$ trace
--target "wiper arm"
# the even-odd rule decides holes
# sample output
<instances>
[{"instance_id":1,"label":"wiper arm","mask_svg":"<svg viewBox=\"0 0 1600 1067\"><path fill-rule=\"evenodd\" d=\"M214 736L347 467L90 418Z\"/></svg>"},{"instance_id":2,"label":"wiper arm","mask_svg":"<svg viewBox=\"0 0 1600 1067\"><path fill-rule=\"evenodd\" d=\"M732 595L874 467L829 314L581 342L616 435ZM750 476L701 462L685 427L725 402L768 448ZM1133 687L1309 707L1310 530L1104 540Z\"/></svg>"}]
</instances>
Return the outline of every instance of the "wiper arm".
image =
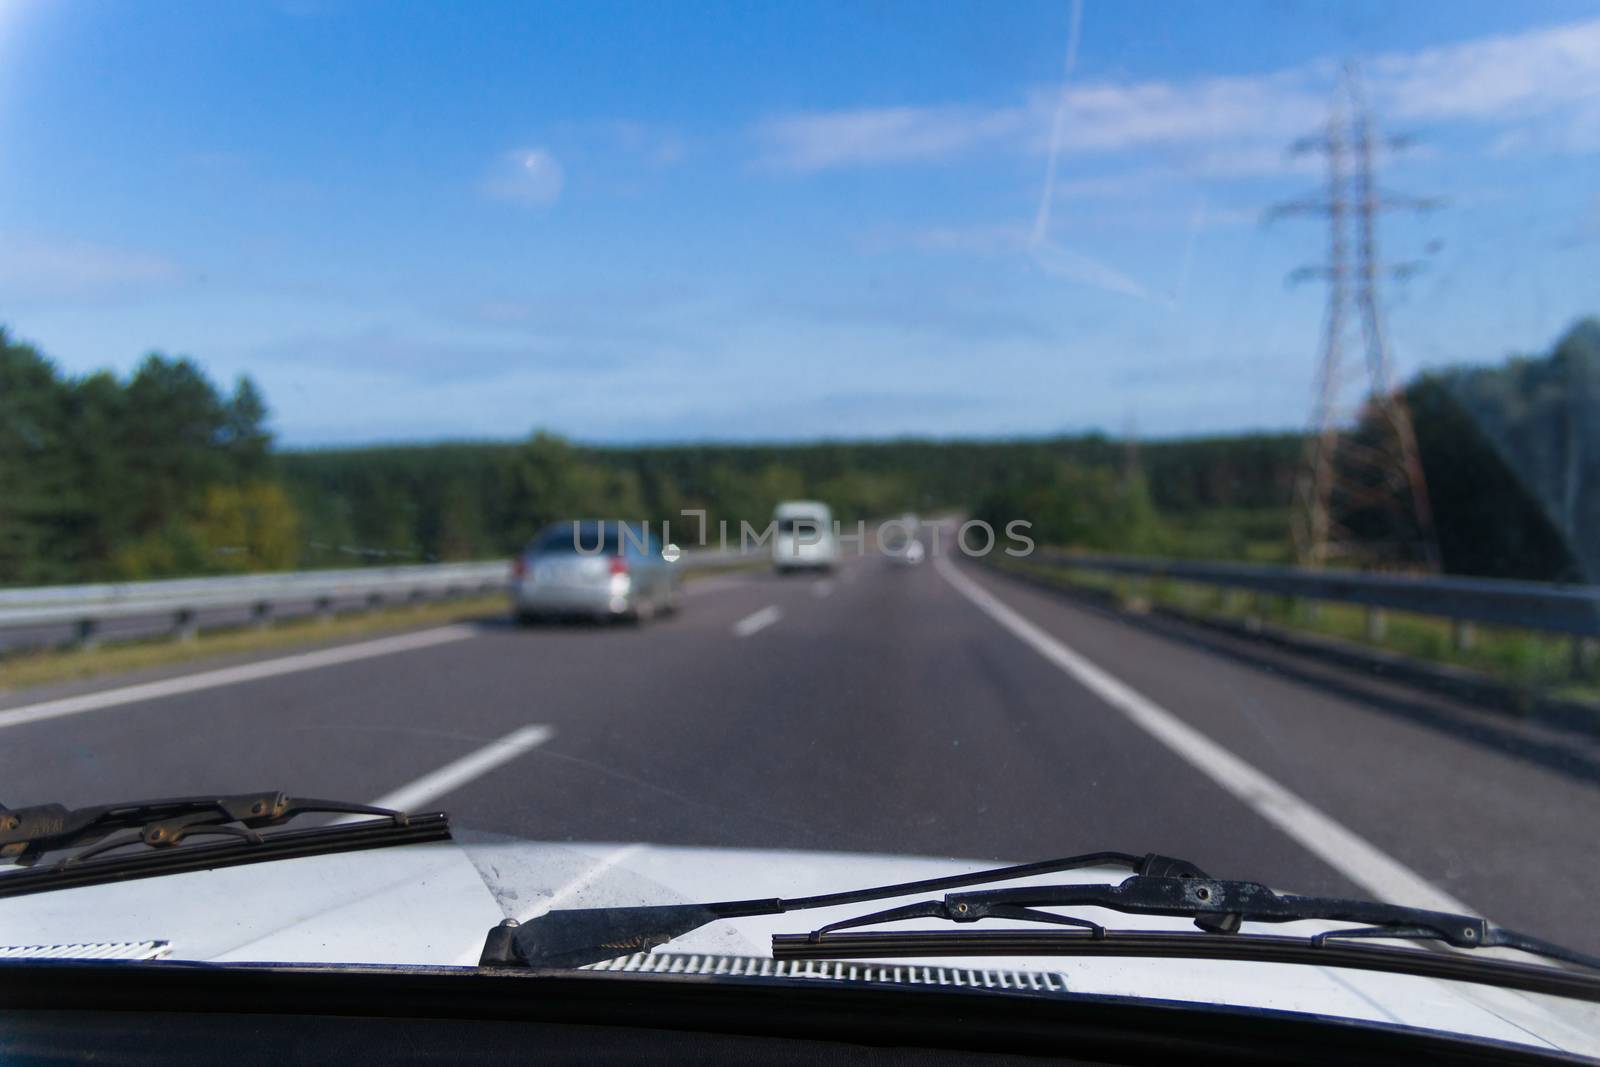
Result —
<instances>
[{"instance_id":1,"label":"wiper arm","mask_svg":"<svg viewBox=\"0 0 1600 1067\"><path fill-rule=\"evenodd\" d=\"M1117 884L1078 884L1018 887L946 895L942 900L923 901L825 925L803 937L810 946L828 945L834 931L910 919L929 918L967 924L983 919L1001 919L1071 925L1086 929L1092 938L1105 938L1105 928L1089 920L1034 910L1040 907L1097 907L1128 914L1188 917L1207 934L1237 934L1243 921L1270 923L1323 920L1360 924L1316 934L1306 942L1317 948L1334 939L1375 938L1442 941L1461 950L1501 946L1600 971L1600 958L1501 927L1477 917L1355 899L1281 894L1256 882L1136 874ZM783 935L786 949L797 945L796 935Z\"/></svg>"},{"instance_id":2,"label":"wiper arm","mask_svg":"<svg viewBox=\"0 0 1600 1067\"><path fill-rule=\"evenodd\" d=\"M828 934L814 942L810 934L777 934L772 939L773 957L778 960L830 960L950 957L1040 956L1220 960L1346 968L1458 981L1576 999L1600 1002L1600 974L1587 970L1522 963L1461 953L1446 953L1335 940L1320 942L1298 937L1243 933L1225 937L1203 932L1034 929L962 930L945 929L928 931L850 931Z\"/></svg>"},{"instance_id":3,"label":"wiper arm","mask_svg":"<svg viewBox=\"0 0 1600 1067\"><path fill-rule=\"evenodd\" d=\"M0 897L107 881L308 855L449 838L448 816L441 812L417 815L357 803L293 797L279 791L246 794L155 799L71 809L55 804L0 810L0 858L26 870L0 875ZM265 834L259 832L313 814L370 815L377 819ZM221 843L177 846L199 836L221 836L230 839ZM40 864L41 857L57 852L69 853L60 860ZM105 854L135 847L140 851L111 856Z\"/></svg>"},{"instance_id":4,"label":"wiper arm","mask_svg":"<svg viewBox=\"0 0 1600 1067\"><path fill-rule=\"evenodd\" d=\"M14 809L0 809L0 858L9 858L18 866L32 866L44 853L96 844L119 830L137 829L137 833L107 841L72 858L75 862L112 849L138 844L159 848L173 847L187 837L202 834L223 834L251 839L259 829L279 825L305 814L364 814L392 817L400 813L363 804L291 797L281 791L217 796L198 796L145 800L69 809L57 803Z\"/></svg>"},{"instance_id":5,"label":"wiper arm","mask_svg":"<svg viewBox=\"0 0 1600 1067\"><path fill-rule=\"evenodd\" d=\"M692 904L555 910L521 924L509 919L489 932L479 964L488 966L577 967L651 949L719 919L785 913L964 887L1097 866L1122 866L1147 875L1206 877L1193 863L1152 853L1142 857L1122 852L1097 852L1083 855L926 880L787 900L774 898Z\"/></svg>"},{"instance_id":6,"label":"wiper arm","mask_svg":"<svg viewBox=\"0 0 1600 1067\"><path fill-rule=\"evenodd\" d=\"M986 955L1074 955L1245 960L1345 967L1465 981L1600 1002L1600 959L1469 916L1354 899L1280 894L1259 883L1213 879L1189 862L1164 856L1103 852L960 875L788 900L778 898L660 906L554 910L520 925L510 918L490 931L479 963L485 966L576 967L648 950L716 920L834 906L953 889L1096 866L1123 866L1136 872L1121 883L1030 886L956 893L829 924L807 934L777 934L771 939L774 959L830 959ZM1127 913L1191 918L1199 932L1111 931L1088 919L1036 910L1043 907L1097 907ZM1361 943L1370 938L1443 941L1459 948L1505 947L1583 967L1583 971ZM965 923L998 918L1056 925L1056 930L912 931L854 932L853 928L921 917ZM1320 920L1357 924L1306 938L1239 933L1243 921L1279 923Z\"/></svg>"}]
</instances>

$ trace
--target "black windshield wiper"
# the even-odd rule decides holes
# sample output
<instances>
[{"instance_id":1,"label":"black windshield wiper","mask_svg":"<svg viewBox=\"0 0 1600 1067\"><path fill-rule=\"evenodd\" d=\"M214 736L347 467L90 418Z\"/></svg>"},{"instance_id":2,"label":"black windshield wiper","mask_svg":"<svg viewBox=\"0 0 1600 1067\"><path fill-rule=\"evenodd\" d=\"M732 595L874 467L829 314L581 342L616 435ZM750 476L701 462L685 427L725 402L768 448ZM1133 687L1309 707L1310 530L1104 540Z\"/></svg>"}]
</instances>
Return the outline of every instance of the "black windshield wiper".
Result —
<instances>
[{"instance_id":1,"label":"black windshield wiper","mask_svg":"<svg viewBox=\"0 0 1600 1067\"><path fill-rule=\"evenodd\" d=\"M773 935L772 948L776 959L876 958L981 954L1151 956L1315 963L1462 979L1600 1001L1600 959L1472 916L1362 900L1277 893L1260 883L1212 879L1204 876L1156 876L1136 874L1119 883L1034 886L956 893L831 923L809 933ZM1351 939L1439 941L1459 949L1507 948L1582 967L1593 974L1369 945L1350 945ZM1123 913L1191 918L1203 934L1157 931L1111 931L1085 918L1035 910L1044 907L1095 907ZM841 932L861 927L914 919L939 919L961 924L996 919L1076 927L1073 931L996 930L979 932L923 931ZM1304 938L1239 934L1242 922L1283 923L1318 920L1357 924Z\"/></svg>"},{"instance_id":2,"label":"black windshield wiper","mask_svg":"<svg viewBox=\"0 0 1600 1067\"><path fill-rule=\"evenodd\" d=\"M1318 946L1331 939L1370 938L1441 941L1460 949L1504 947L1600 970L1600 959L1544 940L1499 927L1477 917L1355 899L1281 894L1259 883L1194 877L1160 877L1136 874L1117 884L1077 884L1019 887L947 895L941 900L924 901L832 923L804 935L809 944L822 943L830 932L900 920L930 918L966 923L992 918L1070 925L1088 930L1092 936L1104 937L1105 929L1089 920L1033 910L1040 907L1097 907L1124 913L1191 918L1202 931L1224 934L1237 933L1242 922L1283 923L1317 919L1360 924L1315 935L1308 940Z\"/></svg>"},{"instance_id":3,"label":"black windshield wiper","mask_svg":"<svg viewBox=\"0 0 1600 1067\"><path fill-rule=\"evenodd\" d=\"M693 904L554 910L520 925L510 919L490 931L480 962L483 966L580 967L652 948L719 919L785 913L958 888L1097 866L1122 866L1143 874L1204 876L1194 865L1174 858L1150 854L1142 857L1122 852L1099 852L1078 856L893 885L792 899L773 898Z\"/></svg>"},{"instance_id":4,"label":"black windshield wiper","mask_svg":"<svg viewBox=\"0 0 1600 1067\"><path fill-rule=\"evenodd\" d=\"M70 809L55 803L0 811L0 858L26 870L0 875L0 897L122 879L449 838L448 816L443 813L410 814L358 803L294 797L275 792L156 799ZM262 832L306 815L371 815L373 819L268 833ZM222 843L184 844L200 836L224 837ZM65 852L61 859L41 864L43 856Z\"/></svg>"},{"instance_id":5,"label":"black windshield wiper","mask_svg":"<svg viewBox=\"0 0 1600 1067\"><path fill-rule=\"evenodd\" d=\"M554 910L520 925L510 918L490 931L479 963L484 966L577 967L652 949L716 920L820 908L954 889L1096 866L1125 866L1135 873L1120 883L1032 886L963 892L831 923L810 933L773 935L775 959L830 959L986 955L1084 955L1247 960L1336 966L1445 978L1600 1001L1600 959L1469 916L1351 899L1280 894L1259 883L1213 879L1191 863L1166 856L1103 852L960 875L794 899L773 898L676 905ZM1127 913L1192 918L1197 932L1109 930L1085 918L1035 910L1044 907L1096 907ZM1369 938L1441 941L1460 948L1503 947L1579 966L1580 970L1371 944ZM960 931L855 931L857 926L931 917L959 923L1001 919L1048 924L1056 929ZM1355 924L1306 938L1239 933L1242 922L1289 923L1309 919Z\"/></svg>"},{"instance_id":6,"label":"black windshield wiper","mask_svg":"<svg viewBox=\"0 0 1600 1067\"><path fill-rule=\"evenodd\" d=\"M1590 970L1524 963L1482 956L1336 940L1316 942L1309 938L1247 933L1224 935L1196 931L1108 930L1098 935L1087 929L1056 929L1017 930L853 931L831 934L813 942L809 934L777 934L771 942L776 960L866 960L977 956L1146 958L1252 962L1355 969L1466 982L1600 1003L1600 975Z\"/></svg>"}]
</instances>

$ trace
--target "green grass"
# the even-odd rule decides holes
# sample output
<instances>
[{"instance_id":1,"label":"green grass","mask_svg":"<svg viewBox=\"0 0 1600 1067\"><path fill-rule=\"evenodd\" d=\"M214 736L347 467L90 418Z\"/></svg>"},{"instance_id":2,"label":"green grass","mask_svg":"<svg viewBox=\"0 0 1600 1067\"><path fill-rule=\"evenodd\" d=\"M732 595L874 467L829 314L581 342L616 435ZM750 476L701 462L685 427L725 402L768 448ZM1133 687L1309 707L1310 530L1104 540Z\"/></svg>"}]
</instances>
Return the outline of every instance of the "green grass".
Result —
<instances>
[{"instance_id":1,"label":"green grass","mask_svg":"<svg viewBox=\"0 0 1600 1067\"><path fill-rule=\"evenodd\" d=\"M1200 618L1242 621L1253 618L1276 628L1338 639L1353 644L1382 649L1414 660L1471 669L1529 694L1542 693L1589 701L1600 700L1600 668L1591 656L1575 674L1570 638L1502 627L1474 626L1470 647L1457 648L1448 619L1385 611L1382 636L1369 635L1366 609L1354 605L1300 601L1169 580L1154 580L1068 570L1026 560L1000 559L997 566L1055 584L1108 594L1125 610L1140 611L1158 605Z\"/></svg>"},{"instance_id":2,"label":"green grass","mask_svg":"<svg viewBox=\"0 0 1600 1067\"><path fill-rule=\"evenodd\" d=\"M1217 509L1180 513L1164 513L1162 537L1165 552L1175 557L1193 559L1230 560L1260 563L1289 563L1291 554L1287 507Z\"/></svg>"}]
</instances>

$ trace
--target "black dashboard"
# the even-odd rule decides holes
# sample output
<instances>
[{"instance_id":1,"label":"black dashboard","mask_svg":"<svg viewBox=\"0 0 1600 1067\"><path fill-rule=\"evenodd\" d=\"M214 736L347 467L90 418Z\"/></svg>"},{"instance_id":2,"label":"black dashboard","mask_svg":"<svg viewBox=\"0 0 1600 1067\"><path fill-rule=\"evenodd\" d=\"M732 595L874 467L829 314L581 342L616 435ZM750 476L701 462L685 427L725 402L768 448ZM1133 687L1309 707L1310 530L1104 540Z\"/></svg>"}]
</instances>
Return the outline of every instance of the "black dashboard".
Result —
<instances>
[{"instance_id":1,"label":"black dashboard","mask_svg":"<svg viewBox=\"0 0 1600 1067\"><path fill-rule=\"evenodd\" d=\"M167 1063L454 1062L509 1058L540 1063L626 1063L655 1062L812 1064L1001 1063L1046 1060L1071 1063L1170 1063L1223 1058L1240 1063L1545 1063L1570 1061L1531 1049L1312 1016L1083 995L1029 996L932 988L883 988L840 982L501 970L31 961L0 964L0 1057L9 1062Z\"/></svg>"}]
</instances>

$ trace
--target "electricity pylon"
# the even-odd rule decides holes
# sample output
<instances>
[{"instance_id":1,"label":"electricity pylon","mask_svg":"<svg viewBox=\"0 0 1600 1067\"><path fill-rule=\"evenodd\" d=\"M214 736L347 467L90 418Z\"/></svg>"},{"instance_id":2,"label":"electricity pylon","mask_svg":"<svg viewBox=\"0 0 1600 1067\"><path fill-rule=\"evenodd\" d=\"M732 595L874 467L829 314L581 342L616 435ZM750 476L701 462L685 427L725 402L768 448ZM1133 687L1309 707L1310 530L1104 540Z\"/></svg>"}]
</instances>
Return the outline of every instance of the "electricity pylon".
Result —
<instances>
[{"instance_id":1,"label":"electricity pylon","mask_svg":"<svg viewBox=\"0 0 1600 1067\"><path fill-rule=\"evenodd\" d=\"M1375 126L1351 71L1345 71L1324 131L1295 144L1295 151L1322 153L1327 163L1326 188L1320 195L1279 205L1269 215L1318 214L1329 219L1327 262L1295 271L1290 280L1321 278L1329 283L1310 431L1295 485L1291 529L1299 564L1319 570L1333 559L1368 568L1436 571L1438 554L1430 505L1413 425L1403 394L1394 387L1381 306L1381 278L1414 272L1415 264L1385 265L1379 260L1376 219L1380 211L1397 208L1423 210L1435 206L1431 201L1380 194L1375 180ZM1358 332L1364 355L1363 366L1352 366L1345 353L1352 334Z\"/></svg>"}]
</instances>

